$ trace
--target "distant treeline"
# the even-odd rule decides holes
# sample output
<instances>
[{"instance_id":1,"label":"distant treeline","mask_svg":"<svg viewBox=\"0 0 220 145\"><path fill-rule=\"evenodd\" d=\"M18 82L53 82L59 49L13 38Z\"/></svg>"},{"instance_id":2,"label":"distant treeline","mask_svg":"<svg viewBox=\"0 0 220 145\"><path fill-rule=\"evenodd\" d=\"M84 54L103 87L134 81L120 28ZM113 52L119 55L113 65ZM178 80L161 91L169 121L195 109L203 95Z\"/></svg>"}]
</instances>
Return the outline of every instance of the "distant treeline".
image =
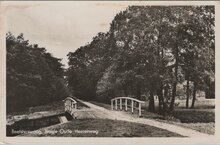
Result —
<instances>
[{"instance_id":1,"label":"distant treeline","mask_svg":"<svg viewBox=\"0 0 220 145\"><path fill-rule=\"evenodd\" d=\"M161 112L172 112L174 108L175 100L179 93L180 89L177 85L185 84L181 91L185 91L186 107L193 107L196 99L197 92L201 91L205 92L207 98L215 98L215 34L214 30L215 18L215 13L214 6L132 6L117 14L111 23L110 30L106 33L98 33L89 44L79 48L74 52L68 53L69 63L69 67L67 74L68 85L71 89L73 94L77 97L88 100L98 100L104 102L109 103L111 98L118 96L133 96L142 100L146 98L149 100L149 110L154 111L154 96L157 95L159 99L159 108ZM192 104L189 104L189 98L193 98Z\"/></svg>"},{"instance_id":2,"label":"distant treeline","mask_svg":"<svg viewBox=\"0 0 220 145\"><path fill-rule=\"evenodd\" d=\"M42 48L37 45L30 45L28 41L23 38L23 33L16 37L9 32L6 35L7 63L6 65L7 67L7 112L20 111L27 107L46 104L53 101L60 100L64 98L68 95L68 91L63 77L64 71L62 67L61 60L54 57L49 53L47 53L45 48Z\"/></svg>"}]
</instances>

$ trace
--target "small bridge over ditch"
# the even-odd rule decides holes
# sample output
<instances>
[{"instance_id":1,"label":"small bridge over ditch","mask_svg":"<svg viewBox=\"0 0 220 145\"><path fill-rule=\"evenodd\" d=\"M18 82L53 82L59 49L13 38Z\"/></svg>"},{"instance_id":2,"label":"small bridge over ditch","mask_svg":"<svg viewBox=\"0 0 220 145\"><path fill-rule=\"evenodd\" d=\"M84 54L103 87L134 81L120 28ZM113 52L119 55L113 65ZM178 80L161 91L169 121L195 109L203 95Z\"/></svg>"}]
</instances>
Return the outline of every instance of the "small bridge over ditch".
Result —
<instances>
[{"instance_id":1,"label":"small bridge over ditch","mask_svg":"<svg viewBox=\"0 0 220 145\"><path fill-rule=\"evenodd\" d=\"M75 112L77 108L77 104L76 100L72 99L74 98L68 97L64 100L63 99L64 103L65 112L69 113L70 115L74 117L74 112Z\"/></svg>"},{"instance_id":2,"label":"small bridge over ditch","mask_svg":"<svg viewBox=\"0 0 220 145\"><path fill-rule=\"evenodd\" d=\"M111 99L111 109L114 110L123 110L123 107L126 112L129 109L127 108L131 108L131 112L134 113L134 109L137 109L139 113L139 117L141 117L141 108L142 104L146 103L143 101L141 101L137 99L129 97L116 97L118 98ZM136 107L137 105L138 103L138 107Z\"/></svg>"}]
</instances>

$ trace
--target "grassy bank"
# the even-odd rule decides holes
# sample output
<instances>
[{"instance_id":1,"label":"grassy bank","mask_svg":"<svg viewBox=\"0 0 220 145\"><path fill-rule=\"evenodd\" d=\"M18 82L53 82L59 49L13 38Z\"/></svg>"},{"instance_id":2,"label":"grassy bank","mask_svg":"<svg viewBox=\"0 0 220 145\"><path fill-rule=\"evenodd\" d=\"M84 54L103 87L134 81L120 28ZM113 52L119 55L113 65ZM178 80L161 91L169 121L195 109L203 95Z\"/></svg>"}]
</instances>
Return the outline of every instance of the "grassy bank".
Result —
<instances>
[{"instance_id":1,"label":"grassy bank","mask_svg":"<svg viewBox=\"0 0 220 145\"><path fill-rule=\"evenodd\" d=\"M75 137L181 137L181 135L176 134L163 129L141 124L115 120L103 119L78 119L64 124L53 126L42 129L39 130L40 133L30 133L26 135L22 135L25 136L48 136ZM48 133L48 130L51 130L57 132L55 133ZM88 132L83 132L83 131L87 131Z\"/></svg>"},{"instance_id":2,"label":"grassy bank","mask_svg":"<svg viewBox=\"0 0 220 145\"><path fill-rule=\"evenodd\" d=\"M155 113L148 112L147 110L143 109L142 112L142 116L143 118L152 119L162 122L173 124L183 127L188 128L204 133L210 134L214 134L215 132L215 114L214 109L186 109L178 108L180 109L176 109L172 117L169 117L165 119L164 117ZM111 107L109 104L99 103L101 102L96 102L92 101L94 102L90 102L102 107L103 107L107 109L111 109ZM134 114L131 114L131 110L128 110L127 113L137 116L138 113L136 109Z\"/></svg>"}]
</instances>

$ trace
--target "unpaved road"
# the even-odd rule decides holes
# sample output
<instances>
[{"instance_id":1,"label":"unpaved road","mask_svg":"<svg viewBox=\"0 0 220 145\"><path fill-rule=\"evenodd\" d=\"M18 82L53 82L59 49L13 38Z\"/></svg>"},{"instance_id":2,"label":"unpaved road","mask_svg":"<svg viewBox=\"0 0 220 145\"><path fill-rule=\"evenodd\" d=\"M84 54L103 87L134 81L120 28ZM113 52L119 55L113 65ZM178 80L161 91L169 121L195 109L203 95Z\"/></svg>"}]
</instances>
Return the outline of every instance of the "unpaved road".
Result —
<instances>
[{"instance_id":1,"label":"unpaved road","mask_svg":"<svg viewBox=\"0 0 220 145\"><path fill-rule=\"evenodd\" d=\"M185 128L171 124L169 124L162 122L157 121L152 119L140 118L132 116L126 113L127 112L119 111L109 110L99 106L95 105L91 103L82 101L85 104L91 108L82 111L76 112L76 117L80 119L81 118L96 118L109 119L126 121L130 122L139 123L152 126L163 129L179 134L183 136L192 137L212 137L212 135L207 134L196 131L191 129Z\"/></svg>"}]
</instances>

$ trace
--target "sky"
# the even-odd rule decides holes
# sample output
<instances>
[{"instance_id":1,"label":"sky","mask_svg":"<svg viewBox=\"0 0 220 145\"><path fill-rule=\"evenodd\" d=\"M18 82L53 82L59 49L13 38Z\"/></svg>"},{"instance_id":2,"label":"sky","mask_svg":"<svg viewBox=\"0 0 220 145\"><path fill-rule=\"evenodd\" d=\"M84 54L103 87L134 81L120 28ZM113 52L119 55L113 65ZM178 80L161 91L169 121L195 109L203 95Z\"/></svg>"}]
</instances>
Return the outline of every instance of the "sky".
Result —
<instances>
[{"instance_id":1,"label":"sky","mask_svg":"<svg viewBox=\"0 0 220 145\"><path fill-rule=\"evenodd\" d=\"M11 32L16 36L21 33L23 33L25 38L29 40L30 44L37 44L41 47L45 47L54 57L61 58L65 68L68 67L68 59L66 55L70 52L74 52L78 48L91 42L92 38L99 32L106 32L109 30L111 21L115 18L113 17L122 10L125 10L128 4L121 2L123 3L116 3L118 4L106 2L84 2L86 1L79 2L67 1L63 2L59 1L35 2L7 2L7 25L7 31Z\"/></svg>"},{"instance_id":2,"label":"sky","mask_svg":"<svg viewBox=\"0 0 220 145\"><path fill-rule=\"evenodd\" d=\"M16 36L21 33L23 33L25 38L29 40L31 44L37 44L41 47L45 47L54 57L61 58L63 63L67 69L68 65L68 60L67 55L69 52L73 52L78 48L87 44L92 41L92 38L95 37L98 32L106 32L109 30L111 21L114 19L115 15L121 11L126 9L130 5L149 5L153 3L153 5L170 5L170 2L158 1L152 2L144 1L18 1L6 1L2 4L5 4L6 14L7 12L6 19L7 26L6 30L12 32ZM177 5L179 4L190 5L192 2L179 2L173 4Z\"/></svg>"}]
</instances>

